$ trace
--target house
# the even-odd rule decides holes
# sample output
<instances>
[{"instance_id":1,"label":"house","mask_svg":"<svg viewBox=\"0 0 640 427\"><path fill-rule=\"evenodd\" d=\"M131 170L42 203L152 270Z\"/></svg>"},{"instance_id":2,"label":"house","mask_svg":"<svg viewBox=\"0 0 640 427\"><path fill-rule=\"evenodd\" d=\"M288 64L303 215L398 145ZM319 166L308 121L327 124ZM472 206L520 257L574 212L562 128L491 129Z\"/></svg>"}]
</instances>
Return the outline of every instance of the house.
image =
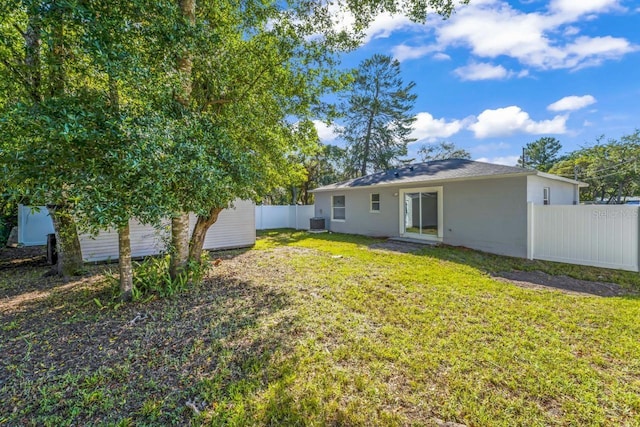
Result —
<instances>
[{"instance_id":1,"label":"house","mask_svg":"<svg viewBox=\"0 0 640 427\"><path fill-rule=\"evenodd\" d=\"M579 203L579 187L586 185L577 181L533 170L460 159L449 159L409 165L322 187L315 189L315 216L324 218L328 229L334 232L424 240L472 248L498 254L527 257L528 202L538 205L570 205Z\"/></svg>"},{"instance_id":2,"label":"house","mask_svg":"<svg viewBox=\"0 0 640 427\"><path fill-rule=\"evenodd\" d=\"M217 250L253 246L256 240L255 213L255 204L248 200L236 200L232 207L225 209L220 213L217 222L213 224L205 236L204 249L209 250ZM46 235L53 232L53 224L46 208L41 206L36 212L27 206L19 206L18 223L19 243L26 246L41 245L46 244ZM136 258L159 254L166 251L166 243L169 237L169 225L160 230L150 225L142 224L132 218L130 222L130 233L132 256ZM79 235L83 259L87 262L117 260L119 251L117 231L111 229L101 231L95 236L83 233ZM190 233L193 229L196 221L195 215L190 214Z\"/></svg>"}]
</instances>

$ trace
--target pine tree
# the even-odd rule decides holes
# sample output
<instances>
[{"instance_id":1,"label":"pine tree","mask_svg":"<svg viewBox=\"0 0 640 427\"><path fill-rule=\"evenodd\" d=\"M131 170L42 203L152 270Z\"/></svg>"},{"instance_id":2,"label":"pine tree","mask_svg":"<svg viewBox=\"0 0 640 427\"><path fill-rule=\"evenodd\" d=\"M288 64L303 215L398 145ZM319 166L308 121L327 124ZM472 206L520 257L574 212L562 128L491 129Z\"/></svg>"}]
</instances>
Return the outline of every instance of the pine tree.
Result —
<instances>
[{"instance_id":1,"label":"pine tree","mask_svg":"<svg viewBox=\"0 0 640 427\"><path fill-rule=\"evenodd\" d=\"M518 165L521 166L539 170L543 172L548 172L559 159L558 154L562 147L560 141L552 137L542 137L535 141L527 144L524 150L525 160L521 156L518 160Z\"/></svg>"},{"instance_id":2,"label":"pine tree","mask_svg":"<svg viewBox=\"0 0 640 427\"><path fill-rule=\"evenodd\" d=\"M411 82L405 86L400 75L400 63L389 56L377 54L363 61L355 72L352 89L342 107L346 122L340 133L348 148L348 173L353 176L362 176L374 171L388 169L401 157L407 153L407 144L415 140L410 137L415 117L409 114L413 107L417 96L411 92L416 83Z\"/></svg>"}]
</instances>

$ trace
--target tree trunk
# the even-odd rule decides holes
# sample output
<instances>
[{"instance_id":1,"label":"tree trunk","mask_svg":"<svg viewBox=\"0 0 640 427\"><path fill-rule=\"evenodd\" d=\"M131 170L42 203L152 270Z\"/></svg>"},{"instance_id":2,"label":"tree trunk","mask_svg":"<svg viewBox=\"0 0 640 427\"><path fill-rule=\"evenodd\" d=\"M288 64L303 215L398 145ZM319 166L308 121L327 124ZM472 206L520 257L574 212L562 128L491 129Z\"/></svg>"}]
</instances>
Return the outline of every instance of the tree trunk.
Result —
<instances>
[{"instance_id":1,"label":"tree trunk","mask_svg":"<svg viewBox=\"0 0 640 427\"><path fill-rule=\"evenodd\" d=\"M201 259L205 237L210 227L217 221L219 214L224 208L213 207L207 216L198 216L196 224L191 237L189 252L189 259L199 264Z\"/></svg>"},{"instance_id":2,"label":"tree trunk","mask_svg":"<svg viewBox=\"0 0 640 427\"><path fill-rule=\"evenodd\" d=\"M367 176L367 163L369 159L370 155L371 147L371 136L373 128L373 122L375 117L377 113L377 109L376 105L378 101L378 86L376 86L376 91L374 101L374 105L372 108L369 118L368 117L367 129L364 142L364 147L363 160L361 170L361 176Z\"/></svg>"},{"instance_id":3,"label":"tree trunk","mask_svg":"<svg viewBox=\"0 0 640 427\"><path fill-rule=\"evenodd\" d=\"M177 68L181 75L181 92L175 95L176 100L185 107L189 107L192 90L192 70L193 66L192 61L192 54L188 50L182 53L178 59ZM191 25L195 24L195 20L196 0L178 0L178 5L182 14Z\"/></svg>"},{"instance_id":4,"label":"tree trunk","mask_svg":"<svg viewBox=\"0 0 640 427\"><path fill-rule=\"evenodd\" d=\"M129 301L132 299L133 277L131 254L130 233L129 222L118 228L119 260L120 286L120 298L124 301Z\"/></svg>"},{"instance_id":5,"label":"tree trunk","mask_svg":"<svg viewBox=\"0 0 640 427\"><path fill-rule=\"evenodd\" d=\"M170 268L170 275L172 279L177 278L186 268L189 258L189 213L183 213L176 217L172 218L172 241L173 251L171 255ZM177 62L177 66L178 70L181 75L181 83L180 92L175 94L175 100L187 109L190 105L192 89L192 54L187 50L180 55ZM195 20L196 0L178 0L178 5L182 14L191 25L195 24Z\"/></svg>"},{"instance_id":6,"label":"tree trunk","mask_svg":"<svg viewBox=\"0 0 640 427\"><path fill-rule=\"evenodd\" d=\"M50 48L50 67L49 72L51 85L50 90L51 97L60 96L64 94L66 79L65 61L66 55L66 49L64 43L64 13L62 7L58 2L54 1L51 5L54 18L52 26L51 33L52 44Z\"/></svg>"},{"instance_id":7,"label":"tree trunk","mask_svg":"<svg viewBox=\"0 0 640 427\"><path fill-rule=\"evenodd\" d=\"M65 278L79 274L83 270L84 264L82 258L82 253L75 223L69 210L63 205L47 205L50 214L53 222L56 236L58 259L56 268L58 275Z\"/></svg>"},{"instance_id":8,"label":"tree trunk","mask_svg":"<svg viewBox=\"0 0 640 427\"><path fill-rule=\"evenodd\" d=\"M25 43L25 63L26 69L28 90L32 99L36 104L42 102L41 85L41 62L40 58L41 40L41 19L38 11L35 6L28 9L28 22L27 29L24 35Z\"/></svg>"},{"instance_id":9,"label":"tree trunk","mask_svg":"<svg viewBox=\"0 0 640 427\"><path fill-rule=\"evenodd\" d=\"M184 213L176 217L172 218L171 222L172 244L172 250L170 264L170 278L175 279L185 271L189 258L189 214L184 214Z\"/></svg>"}]
</instances>

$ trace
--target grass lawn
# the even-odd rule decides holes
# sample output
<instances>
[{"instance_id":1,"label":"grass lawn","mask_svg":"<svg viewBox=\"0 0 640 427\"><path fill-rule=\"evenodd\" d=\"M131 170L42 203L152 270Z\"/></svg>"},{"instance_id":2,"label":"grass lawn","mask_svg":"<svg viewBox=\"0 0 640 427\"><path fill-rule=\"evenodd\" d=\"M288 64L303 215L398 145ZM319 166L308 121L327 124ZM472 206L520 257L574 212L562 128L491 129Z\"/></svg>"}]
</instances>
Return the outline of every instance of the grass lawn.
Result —
<instances>
[{"instance_id":1,"label":"grass lawn","mask_svg":"<svg viewBox=\"0 0 640 427\"><path fill-rule=\"evenodd\" d=\"M640 297L600 297L572 294L551 290L528 289L492 279L490 272L531 269L583 279L615 282L630 290L640 290L639 274L499 257L463 249L427 247L411 254L375 248L379 240L347 235L281 231L262 234L254 249L221 253L222 262L211 271L204 284L174 298L116 307L108 302L114 290L98 265L77 281L67 283L41 278L45 266L26 266L0 270L0 425L412 425L438 426L450 421L471 426L623 425L640 426Z\"/></svg>"}]
</instances>

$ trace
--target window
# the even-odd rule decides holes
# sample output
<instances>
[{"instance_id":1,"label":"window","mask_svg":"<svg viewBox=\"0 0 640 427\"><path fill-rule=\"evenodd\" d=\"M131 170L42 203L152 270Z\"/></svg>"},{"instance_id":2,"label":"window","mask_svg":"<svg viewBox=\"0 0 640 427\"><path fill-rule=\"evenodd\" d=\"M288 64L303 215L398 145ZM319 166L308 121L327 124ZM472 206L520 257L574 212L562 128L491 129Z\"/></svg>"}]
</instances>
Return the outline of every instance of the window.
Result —
<instances>
[{"instance_id":1,"label":"window","mask_svg":"<svg viewBox=\"0 0 640 427\"><path fill-rule=\"evenodd\" d=\"M380 212L380 194L373 194L373 192L370 196L370 212L374 213Z\"/></svg>"},{"instance_id":2,"label":"window","mask_svg":"<svg viewBox=\"0 0 640 427\"><path fill-rule=\"evenodd\" d=\"M543 204L546 205L550 205L550 187L544 187L543 190Z\"/></svg>"},{"instance_id":3,"label":"window","mask_svg":"<svg viewBox=\"0 0 640 427\"><path fill-rule=\"evenodd\" d=\"M346 219L346 201L344 195L337 196L332 196L332 220L343 221Z\"/></svg>"}]
</instances>

